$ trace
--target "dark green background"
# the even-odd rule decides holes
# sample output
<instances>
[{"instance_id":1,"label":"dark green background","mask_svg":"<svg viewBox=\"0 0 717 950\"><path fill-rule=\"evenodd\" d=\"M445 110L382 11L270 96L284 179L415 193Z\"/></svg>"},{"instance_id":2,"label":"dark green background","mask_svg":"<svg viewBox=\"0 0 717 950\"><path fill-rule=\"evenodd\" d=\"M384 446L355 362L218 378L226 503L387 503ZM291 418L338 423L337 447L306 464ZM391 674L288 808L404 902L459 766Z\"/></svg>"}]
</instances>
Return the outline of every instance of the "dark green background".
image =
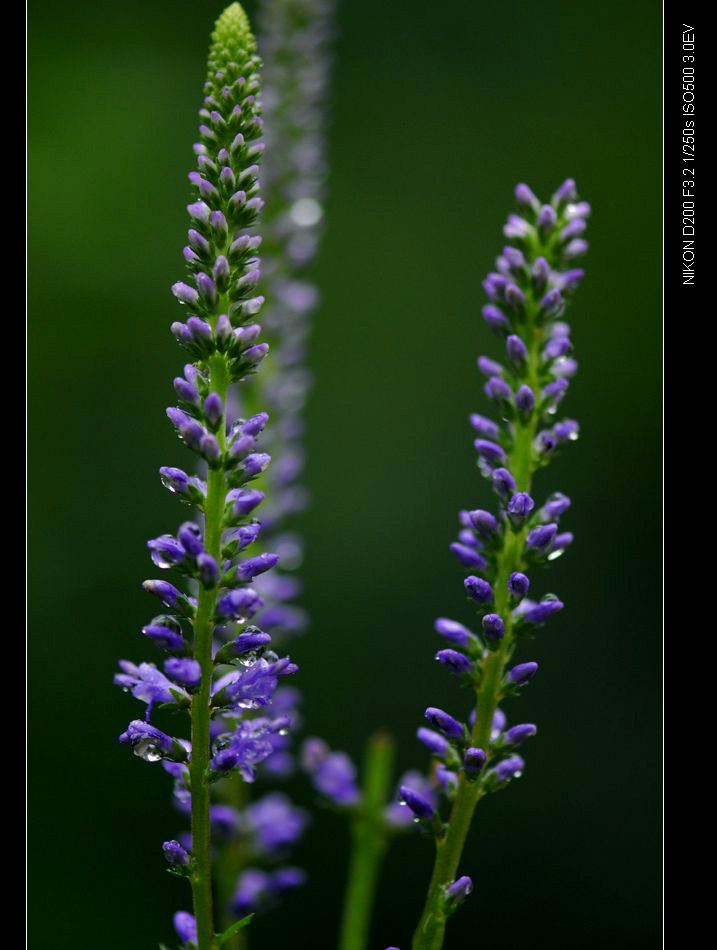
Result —
<instances>
[{"instance_id":1,"label":"dark green background","mask_svg":"<svg viewBox=\"0 0 717 950\"><path fill-rule=\"evenodd\" d=\"M521 2L440 4L355 0L342 6L335 75L328 232L314 273L324 293L311 348L317 382L310 408L308 481L315 501L303 524L308 543L305 602L313 618L313 633L296 646L308 728L357 756L370 731L384 725L397 735L401 768L427 762L413 734L428 703L462 712L464 697L433 661L435 615L465 616L459 569L447 551L459 507L489 503L476 469L466 414L486 410L474 356L497 348L480 320L481 280L501 245L501 227L519 179L546 196L569 174L594 206L588 273L571 316L581 369L565 408L582 422L582 439L539 479L538 494L560 488L574 499L565 525L577 534L574 549L552 567L543 588L560 592L568 605L530 651L542 672L509 715L541 724L522 780L482 806L461 870L475 878L476 892L451 924L448 947L656 947L659 873L660 426L660 3ZM151 948L170 937L172 911L189 903L184 885L164 873L160 842L179 831L164 774L132 757L115 739L139 707L110 684L116 656L150 656L137 631L153 610L138 583L151 572L144 539L175 527L182 515L156 478L159 464L187 464L163 414L182 356L167 330L177 311L168 288L180 275L187 186L208 35L220 5L183 0L106 4L30 3L30 384L31 941L35 948ZM335 818L319 814L298 858L310 871L311 886L253 929L253 948L333 947L345 858L344 829ZM386 867L372 947L407 946L429 872L429 844L413 837L398 844Z\"/></svg>"}]
</instances>

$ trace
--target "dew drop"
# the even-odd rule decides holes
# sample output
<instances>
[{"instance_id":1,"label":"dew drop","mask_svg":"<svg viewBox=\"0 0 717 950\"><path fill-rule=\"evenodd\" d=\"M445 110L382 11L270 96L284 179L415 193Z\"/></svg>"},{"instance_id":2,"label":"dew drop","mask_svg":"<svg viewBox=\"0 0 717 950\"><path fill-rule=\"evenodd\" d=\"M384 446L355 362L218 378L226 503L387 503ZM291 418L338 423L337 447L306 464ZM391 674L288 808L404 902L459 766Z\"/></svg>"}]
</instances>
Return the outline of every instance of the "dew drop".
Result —
<instances>
[{"instance_id":1,"label":"dew drop","mask_svg":"<svg viewBox=\"0 0 717 950\"><path fill-rule=\"evenodd\" d=\"M148 762L155 762L161 760L162 754L152 740L146 739L142 739L135 744L133 750L135 755Z\"/></svg>"}]
</instances>

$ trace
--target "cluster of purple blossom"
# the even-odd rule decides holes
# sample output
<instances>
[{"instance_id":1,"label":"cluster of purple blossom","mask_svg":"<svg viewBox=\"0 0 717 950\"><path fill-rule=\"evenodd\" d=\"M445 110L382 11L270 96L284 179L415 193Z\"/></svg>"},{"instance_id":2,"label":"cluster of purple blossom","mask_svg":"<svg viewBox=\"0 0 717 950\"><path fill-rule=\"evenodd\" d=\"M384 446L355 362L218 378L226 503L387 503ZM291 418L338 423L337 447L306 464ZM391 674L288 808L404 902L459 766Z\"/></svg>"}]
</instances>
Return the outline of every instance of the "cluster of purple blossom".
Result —
<instances>
[{"instance_id":1,"label":"cluster of purple blossom","mask_svg":"<svg viewBox=\"0 0 717 950\"><path fill-rule=\"evenodd\" d=\"M322 138L332 4L327 0L288 0L263 6L263 52L268 61L267 128L273 155L266 176L271 188L266 220L267 343L255 318L262 306L256 222L263 205L257 176L263 126L256 48L245 14L235 3L222 14L213 35L196 157L185 260L189 277L171 287L176 299L193 312L171 330L191 359L173 382L178 404L166 410L181 442L199 458L198 475L167 466L159 470L164 487L195 509L195 517L147 543L153 564L184 579L180 587L161 579L146 580L144 586L164 607L141 631L163 655L162 663L122 661L115 682L146 706L145 718L132 720L120 737L143 760L160 763L173 780L173 804L192 826L162 846L171 871L192 884L195 914L179 911L173 921L183 947L210 950L226 941L252 912L267 908L304 881L304 871L286 863L290 848L303 833L309 817L280 790L251 800L243 791L259 774L278 780L294 772L290 731L299 725L299 694L280 682L298 667L275 651L277 637L303 629L306 619L296 603L301 545L288 520L306 504L302 475L303 406L311 382L305 363L309 318L319 297L302 272L314 255L320 232L325 174ZM575 420L554 418L577 367L563 313L583 274L574 261L588 249L583 235L590 210L568 179L544 205L525 184L515 188L519 213L510 215L503 231L508 242L483 284L489 299L482 316L504 344L504 362L481 355L477 365L499 418L470 415L479 467L497 498L497 511L465 509L452 551L464 569L464 592L477 617L471 626L442 616L434 625L444 644L434 657L475 696L464 718L430 705L416 736L433 757L428 776L412 770L401 777L393 800L382 778L361 787L351 758L315 737L304 742L299 760L321 796L353 819L354 846L359 845L354 881L365 875L356 892L368 906L381 852L390 833L418 825L436 842L436 864L412 948L430 950L441 946L447 919L472 891L472 880L457 872L473 811L482 796L507 786L526 766L517 749L538 730L532 722L508 726L501 704L519 693L539 669L534 661L515 662L516 647L564 605L553 593L529 600L532 573L563 553L573 539L559 524L571 501L559 492L535 502L532 476L579 433ZM234 922L222 936L214 932L212 862L230 880L221 897ZM151 721L157 710L190 715L191 739L170 734ZM376 776L390 774L385 742L374 743ZM355 909L349 897L343 932L350 934ZM267 489L270 498L260 523L255 516ZM261 538L272 550L245 554ZM364 945L349 938L341 950Z\"/></svg>"},{"instance_id":2,"label":"cluster of purple blossom","mask_svg":"<svg viewBox=\"0 0 717 950\"><path fill-rule=\"evenodd\" d=\"M471 814L480 797L503 787L522 774L525 762L516 749L538 731L534 723L521 723L506 729L506 717L497 704L517 694L537 673L537 662L511 663L516 646L564 605L553 593L536 601L526 597L532 584L527 575L563 553L574 537L559 529L560 518L571 505L567 496L556 492L537 505L532 494L532 477L566 443L577 438L578 426L574 420L553 418L576 370L568 328L562 318L568 299L584 274L573 262L588 248L582 236L590 208L578 199L574 181L568 180L559 187L549 204L542 204L524 183L514 192L521 213L510 215L503 231L508 242L483 284L490 301L482 310L487 325L504 341L505 361L479 356L477 369L487 378L483 392L495 405L499 421L476 414L470 416L479 468L488 481L498 501L498 513L482 509L461 511L459 538L449 546L465 570L464 591L478 618L474 629L452 619L438 618L434 630L448 644L436 652L436 660L475 694L474 706L465 722L434 706L424 712L431 728L421 727L417 736L433 756L436 785L451 807L451 816L444 826L435 797L405 783L400 793L418 821L436 838L436 866L424 914L416 934L414 947L430 946L456 905L453 889L468 878L454 879Z\"/></svg>"},{"instance_id":3,"label":"cluster of purple blossom","mask_svg":"<svg viewBox=\"0 0 717 950\"><path fill-rule=\"evenodd\" d=\"M161 600L165 612L153 618L141 631L166 657L162 664L122 662L115 682L147 705L146 718L133 720L119 739L147 761L161 761L174 780L174 801L181 812L191 815L192 833L163 845L171 869L189 879L194 891L196 920L181 912L174 923L183 940L214 940L209 849L239 821L256 853L277 852L302 830L305 816L280 797L261 799L241 815L209 800L211 785L236 773L246 782L253 782L260 763L286 756L286 734L296 716L292 692L277 689L281 678L296 672L296 665L272 651L271 635L250 622L265 605L254 581L277 565L277 553L244 554L257 541L262 527L254 516L265 494L251 484L264 473L272 460L258 445L269 416L262 411L232 417L228 408L228 386L247 380L266 356L269 344L258 342L261 329L254 319L264 300L255 293L260 276L257 250L261 239L252 232L262 205L257 177L262 125L255 45L243 11L235 4L219 19L210 56L195 170L188 176L196 197L188 206L191 223L184 255L190 277L173 285L174 297L193 312L185 321L172 324L172 333L193 359L174 382L178 404L166 410L180 440L199 457L207 472L204 478L176 468L161 468L160 475L166 488L197 510L197 517L182 524L175 535L166 534L147 542L155 566L174 570L185 579L185 590L165 580L147 580L143 587ZM167 734L149 719L156 708L190 712L191 740ZM294 869L279 869L264 881L267 897L298 883L302 874ZM260 889L255 875L253 883L239 880L233 900L238 911L244 911L250 890L258 901ZM283 815L285 833L266 829Z\"/></svg>"},{"instance_id":4,"label":"cluster of purple blossom","mask_svg":"<svg viewBox=\"0 0 717 950\"><path fill-rule=\"evenodd\" d=\"M266 0L259 9L258 48L264 60L262 99L266 154L261 167L266 204L262 210L262 285L268 299L262 309L262 323L270 349L261 371L230 391L229 403L237 412L259 406L268 409L270 418L261 438L272 457L272 464L259 478L267 497L261 511L262 539L280 557L276 568L253 579L253 586L264 602L254 620L279 643L306 629L308 618L296 601L302 590L298 572L303 556L302 538L292 521L308 502L303 481L304 406L311 380L306 364L307 339L318 293L303 273L316 253L321 230L321 201L325 192L324 119L333 3L321 0ZM272 908L278 896L305 879L303 870L276 866L287 859L289 845L299 839L306 823L292 820L297 813L284 793L252 801L254 792L241 787L241 778L221 783L216 790L222 808L234 814L232 826L226 825L216 862L218 879L231 881L230 907L234 916ZM274 784L290 778L295 768L291 735L273 735L274 752L258 766L258 778ZM283 847L255 847L256 841L245 834L262 801L286 806L271 809ZM293 734L299 725L298 691L285 687L276 692L272 705L291 712Z\"/></svg>"}]
</instances>

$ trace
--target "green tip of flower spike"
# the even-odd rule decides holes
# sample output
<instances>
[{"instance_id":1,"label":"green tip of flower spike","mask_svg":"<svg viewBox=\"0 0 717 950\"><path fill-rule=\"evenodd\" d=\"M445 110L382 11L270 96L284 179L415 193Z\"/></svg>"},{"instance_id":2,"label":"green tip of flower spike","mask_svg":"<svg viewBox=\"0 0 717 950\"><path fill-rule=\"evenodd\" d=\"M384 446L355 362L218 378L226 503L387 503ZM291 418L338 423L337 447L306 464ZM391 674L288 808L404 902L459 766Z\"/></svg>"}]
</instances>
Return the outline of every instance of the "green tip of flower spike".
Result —
<instances>
[{"instance_id":1,"label":"green tip of flower spike","mask_svg":"<svg viewBox=\"0 0 717 950\"><path fill-rule=\"evenodd\" d=\"M214 30L211 36L210 61L218 66L222 63L240 60L255 51L256 45L247 14L239 3L233 3L221 13L216 22Z\"/></svg>"}]
</instances>

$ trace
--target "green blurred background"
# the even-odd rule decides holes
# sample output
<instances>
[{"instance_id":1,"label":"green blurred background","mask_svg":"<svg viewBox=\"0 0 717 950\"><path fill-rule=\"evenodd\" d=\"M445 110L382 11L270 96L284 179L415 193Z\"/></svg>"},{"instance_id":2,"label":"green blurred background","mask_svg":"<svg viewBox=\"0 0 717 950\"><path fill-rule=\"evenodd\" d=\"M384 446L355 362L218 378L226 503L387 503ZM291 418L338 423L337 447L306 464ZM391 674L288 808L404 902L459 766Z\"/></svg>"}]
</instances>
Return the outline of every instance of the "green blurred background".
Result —
<instances>
[{"instance_id":1,"label":"green blurred background","mask_svg":"<svg viewBox=\"0 0 717 950\"><path fill-rule=\"evenodd\" d=\"M307 729L357 757L370 731L385 725L396 735L400 769L427 761L413 734L428 703L461 711L463 696L433 662L435 615L466 617L457 565L448 551L459 507L487 505L489 494L475 467L467 414L485 408L474 356L497 350L480 318L481 280L497 252L515 181L526 180L543 196L570 174L594 209L588 271L571 316L581 369L565 408L582 422L582 439L538 480L538 494L561 488L575 501L566 521L577 542L541 582L568 602L530 651L541 674L508 715L540 724L523 779L483 805L461 869L475 878L476 892L451 924L448 947L506 946L647 948L659 940L660 388L660 3L650 2L393 3L356 0L340 8L334 90L328 230L314 273L324 295L311 347L317 381L309 411L311 512L306 516L305 604L313 618L313 632L291 651L301 666ZM63 948L153 948L171 937L171 913L189 905L185 885L164 873L160 842L180 830L165 774L134 759L115 739L138 706L110 684L116 658L150 655L137 632L154 610L138 584L150 572L145 538L175 528L182 515L157 478L159 464L187 464L163 414L182 358L167 329L178 313L168 286L181 275L187 185L208 37L220 4L160 0L114 4L30 2L30 652L31 946ZM297 859L310 871L310 886L252 929L252 948L332 948L346 855L345 831L338 819L319 813ZM407 946L430 869L430 844L414 835L398 844L386 864L372 947Z\"/></svg>"}]
</instances>

